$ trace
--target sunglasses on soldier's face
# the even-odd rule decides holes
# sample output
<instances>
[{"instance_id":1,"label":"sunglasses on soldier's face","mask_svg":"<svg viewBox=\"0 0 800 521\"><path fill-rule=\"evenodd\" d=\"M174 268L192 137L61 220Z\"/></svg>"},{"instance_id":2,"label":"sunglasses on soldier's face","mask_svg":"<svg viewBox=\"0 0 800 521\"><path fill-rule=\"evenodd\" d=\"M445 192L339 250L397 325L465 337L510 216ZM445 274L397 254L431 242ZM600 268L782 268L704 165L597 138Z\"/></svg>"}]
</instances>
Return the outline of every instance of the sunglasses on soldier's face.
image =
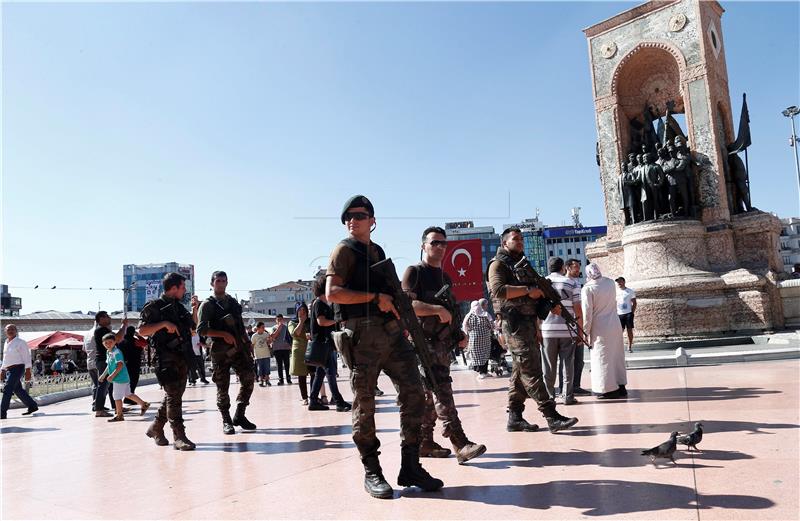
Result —
<instances>
[{"instance_id":1,"label":"sunglasses on soldier's face","mask_svg":"<svg viewBox=\"0 0 800 521\"><path fill-rule=\"evenodd\" d=\"M355 220L358 221L362 221L367 219L370 217L368 213L362 212L348 212L344 214L345 221Z\"/></svg>"},{"instance_id":2,"label":"sunglasses on soldier's face","mask_svg":"<svg viewBox=\"0 0 800 521\"><path fill-rule=\"evenodd\" d=\"M445 240L433 240L429 241L429 244L434 247L446 247L447 245L447 241Z\"/></svg>"}]
</instances>

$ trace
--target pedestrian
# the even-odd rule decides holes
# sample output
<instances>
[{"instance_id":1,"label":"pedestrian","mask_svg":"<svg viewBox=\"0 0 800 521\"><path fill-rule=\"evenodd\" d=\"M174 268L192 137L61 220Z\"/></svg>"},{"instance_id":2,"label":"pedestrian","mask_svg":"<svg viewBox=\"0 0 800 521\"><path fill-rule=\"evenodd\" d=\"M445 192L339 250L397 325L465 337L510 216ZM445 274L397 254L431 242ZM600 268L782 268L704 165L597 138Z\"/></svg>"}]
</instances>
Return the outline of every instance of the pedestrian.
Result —
<instances>
[{"instance_id":1,"label":"pedestrian","mask_svg":"<svg viewBox=\"0 0 800 521\"><path fill-rule=\"evenodd\" d=\"M211 277L212 295L201 304L199 314L198 333L212 338L211 354L214 366L212 378L217 387L217 406L221 414L223 426L223 433L228 435L235 434L235 425L245 430L255 430L257 426L246 418L245 413L254 388L255 376L250 340L246 335L242 315L242 307L236 299L226 293L228 278L224 271L214 271ZM231 368L236 374L240 383L235 414L231 419L229 390Z\"/></svg>"},{"instance_id":2,"label":"pedestrian","mask_svg":"<svg viewBox=\"0 0 800 521\"><path fill-rule=\"evenodd\" d=\"M269 335L265 329L265 325L263 321L259 321L256 325L256 331L252 334L251 339L257 370L257 376L259 380L259 387L271 386L270 377L270 356Z\"/></svg>"},{"instance_id":3,"label":"pedestrian","mask_svg":"<svg viewBox=\"0 0 800 521\"><path fill-rule=\"evenodd\" d=\"M63 362L60 356L56 356L50 367L51 373L54 376L58 376L64 372L63 366Z\"/></svg>"},{"instance_id":4,"label":"pedestrian","mask_svg":"<svg viewBox=\"0 0 800 521\"><path fill-rule=\"evenodd\" d=\"M541 324L542 340L541 352L542 358L542 368L547 389L551 398L556 399L555 387L556 375L560 363L563 367L565 372L561 389L564 405L572 405L578 403L573 394L574 360L576 345L573 333L568 329L565 319L560 315L550 312ZM580 306L580 289L574 281L565 275L564 261L559 257L551 257L548 262L549 273L547 279L551 281L553 288L561 297L561 307L569 312L575 319L579 327L582 325L582 314Z\"/></svg>"},{"instance_id":5,"label":"pedestrian","mask_svg":"<svg viewBox=\"0 0 800 521\"><path fill-rule=\"evenodd\" d=\"M623 336L617 313L615 283L609 278L603 277L598 265L593 263L586 268L587 281L582 290L581 298L585 332L591 344L591 369L592 391L598 395L600 399L623 398L627 396L626 383L627 385Z\"/></svg>"},{"instance_id":6,"label":"pedestrian","mask_svg":"<svg viewBox=\"0 0 800 521\"><path fill-rule=\"evenodd\" d=\"M100 374L106 370L106 352L103 347L102 340L103 336L113 331L110 329L111 319L106 311L99 311L95 316L95 327L92 333L93 342L87 348L94 351L95 366L98 374ZM111 382L100 382L98 378L97 390L94 392L95 404L95 417L107 417L112 416L106 410L104 405L107 394L113 409L114 405L113 392L113 386ZM115 333L115 343L121 342L128 325L127 319L122 320L122 327ZM83 347L87 347L86 342ZM93 376L90 372L90 378Z\"/></svg>"},{"instance_id":7,"label":"pedestrian","mask_svg":"<svg viewBox=\"0 0 800 521\"><path fill-rule=\"evenodd\" d=\"M41 378L44 374L44 364L41 355L37 355L35 360L33 364L34 375Z\"/></svg>"},{"instance_id":8,"label":"pedestrian","mask_svg":"<svg viewBox=\"0 0 800 521\"><path fill-rule=\"evenodd\" d=\"M429 388L425 390L426 399L421 428L420 457L448 457L450 450L440 446L434 439L434 429L437 418L441 421L442 435L450 441L459 464L464 463L485 453L486 446L470 441L465 433L454 402L450 373L450 355L454 345L465 345L466 339L459 324L453 324L454 306L447 306L446 302L455 302L454 298L440 300L435 297L443 287L451 288L453 283L441 267L447 250L447 238L445 230L433 225L423 231L421 239L422 261L406 269L402 283L403 290L412 298L413 308L427 340L426 348L433 362L431 368L439 385L435 389Z\"/></svg>"},{"instance_id":9,"label":"pedestrian","mask_svg":"<svg viewBox=\"0 0 800 521\"><path fill-rule=\"evenodd\" d=\"M617 313L623 330L627 330L628 344L628 351L632 353L632 346L634 334L634 316L637 305L636 295L635 291L631 288L626 287L626 279L621 276L614 280L617 283L616 294Z\"/></svg>"},{"instance_id":10,"label":"pedestrian","mask_svg":"<svg viewBox=\"0 0 800 521\"><path fill-rule=\"evenodd\" d=\"M365 470L364 487L369 495L379 498L393 498L393 489L384 478L379 459L379 443L375 427L375 393L379 373L383 370L393 382L398 392L397 399L400 411L401 466L397 481L400 486L416 486L429 492L441 489L444 482L432 477L419 463L420 426L424 407L424 394L413 348L404 337L392 296L377 289L387 287L381 276L370 271L370 265L386 258L382 248L371 240L371 230L376 224L373 205L364 195L357 195L347 200L341 213L341 221L348 231L348 238L339 242L332 252L326 272L326 298L335 305L335 318L345 329L333 337L351 370L351 386L354 394L352 421L353 440L358 450Z\"/></svg>"},{"instance_id":11,"label":"pedestrian","mask_svg":"<svg viewBox=\"0 0 800 521\"><path fill-rule=\"evenodd\" d=\"M555 402L550 396L544 383L537 334L537 301L544 296L540 289L527 285L520 281L515 267L523 258L524 243L521 230L517 227L509 227L502 232L501 245L487 267L487 284L494 308L503 315L503 333L512 358L512 374L509 382L507 431L536 431L539 427L525 421L522 415L525 407L525 400L529 397L535 400L540 411L547 421L551 434L577 424L578 418L566 418L557 412Z\"/></svg>"},{"instance_id":12,"label":"pedestrian","mask_svg":"<svg viewBox=\"0 0 800 521\"><path fill-rule=\"evenodd\" d=\"M182 451L193 451L196 445L186 437L184 422L182 415L182 399L186 386L188 369L186 355L186 344L191 341L191 329L196 326L191 315L181 302L186 292L185 277L175 272L170 272L163 277L162 284L164 291L160 298L150 301L145 305L140 314L139 334L149 338L149 345L155 349L155 373L158 383L162 386L165 395L152 423L145 433L160 447L170 444L164 433L164 426L168 420L174 436L173 448Z\"/></svg>"},{"instance_id":13,"label":"pedestrian","mask_svg":"<svg viewBox=\"0 0 800 521\"><path fill-rule=\"evenodd\" d=\"M125 331L125 336L118 346L123 355L126 368L130 379L129 384L131 393L135 393L138 383L141 371L141 365L142 349L137 346L136 339L136 330L134 326L128 326ZM133 405L135 402L126 398L123 402L125 404Z\"/></svg>"},{"instance_id":14,"label":"pedestrian","mask_svg":"<svg viewBox=\"0 0 800 521\"><path fill-rule=\"evenodd\" d=\"M102 339L103 345L107 351L106 368L104 372L99 376L100 383L107 379L113 383L113 394L115 402L115 416L107 421L114 422L124 421L123 410L123 399L129 399L140 406L140 415L144 415L149 407L149 403L143 400L130 390L130 377L124 362L124 356L119 348L116 347L115 336L113 333L107 333Z\"/></svg>"},{"instance_id":15,"label":"pedestrian","mask_svg":"<svg viewBox=\"0 0 800 521\"><path fill-rule=\"evenodd\" d=\"M465 316L462 326L468 337L467 354L470 360L470 368L478 373L477 379L482 380L488 376L488 361L491 353L493 328L486 311L479 300L471 302L470 312Z\"/></svg>"},{"instance_id":16,"label":"pedestrian","mask_svg":"<svg viewBox=\"0 0 800 521\"><path fill-rule=\"evenodd\" d=\"M290 364L290 375L297 376L301 399L301 404L305 405L309 405L308 396L308 386L307 377L309 373L308 368L305 363L305 354L310 334L308 327L308 317L309 313L308 306L303 302L298 302L295 307L296 311L296 317L288 324L288 330L292 338L292 344Z\"/></svg>"},{"instance_id":17,"label":"pedestrian","mask_svg":"<svg viewBox=\"0 0 800 521\"><path fill-rule=\"evenodd\" d=\"M324 390L324 381L326 376L331 391L332 403L338 412L346 412L352 410L352 405L345 401L339 390L337 380L337 363L336 352L331 335L336 324L333 309L329 306L325 293L326 278L321 274L315 281L312 288L315 298L311 305L309 321L309 328L311 335L311 342L329 345L329 352L326 365L316 367L309 397L308 410L329 410L328 404L323 403L319 398L320 390Z\"/></svg>"},{"instance_id":18,"label":"pedestrian","mask_svg":"<svg viewBox=\"0 0 800 521\"><path fill-rule=\"evenodd\" d=\"M281 313L276 316L276 324L270 333L270 339L273 355L276 361L277 369L279 378L278 385L284 385L284 370L286 376L285 380L288 385L292 384L290 372L290 362L292 343L292 339L286 326L284 317Z\"/></svg>"},{"instance_id":19,"label":"pedestrian","mask_svg":"<svg viewBox=\"0 0 800 521\"><path fill-rule=\"evenodd\" d=\"M197 333L196 327L191 329L191 347L192 349L189 355L189 380L193 386L198 378L204 385L209 383L206 377L205 364L205 358L203 348L204 345L202 339Z\"/></svg>"},{"instance_id":20,"label":"pedestrian","mask_svg":"<svg viewBox=\"0 0 800 521\"><path fill-rule=\"evenodd\" d=\"M23 375L26 383L31 382L31 361L30 348L27 343L18 336L18 331L15 324L9 324L4 328L7 340L4 350L4 355L0 372L0 380L4 381L4 385L0 407L0 419L6 419L12 395L16 395L28 409L21 415L31 415L39 409L38 405L25 389L21 381Z\"/></svg>"},{"instance_id":21,"label":"pedestrian","mask_svg":"<svg viewBox=\"0 0 800 521\"><path fill-rule=\"evenodd\" d=\"M584 365L585 346L580 339L575 339L576 346L574 362L573 395L591 395L591 392L581 386L582 376ZM567 260L566 265L568 278L573 281L578 289L578 298L580 298L580 289L583 287L580 281L581 275L581 263L578 259L572 258ZM560 364L559 369L559 389L563 388L563 369ZM573 308L577 310L582 307L578 303L574 303Z\"/></svg>"}]
</instances>

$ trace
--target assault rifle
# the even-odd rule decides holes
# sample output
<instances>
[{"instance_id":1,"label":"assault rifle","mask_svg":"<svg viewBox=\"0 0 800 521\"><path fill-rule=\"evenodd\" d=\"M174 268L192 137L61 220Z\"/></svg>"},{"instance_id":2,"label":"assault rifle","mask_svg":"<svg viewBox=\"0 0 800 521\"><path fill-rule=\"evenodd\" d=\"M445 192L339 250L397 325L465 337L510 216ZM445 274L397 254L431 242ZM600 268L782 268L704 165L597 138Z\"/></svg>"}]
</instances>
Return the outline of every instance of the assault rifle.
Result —
<instances>
[{"instance_id":1,"label":"assault rifle","mask_svg":"<svg viewBox=\"0 0 800 521\"><path fill-rule=\"evenodd\" d=\"M558 291L554 288L550 280L538 274L525 256L514 265L515 276L524 284L534 286L543 292L543 298L549 303L551 307L560 306L561 311L560 315L564 320L571 335L586 346L591 349L591 345L584 331L572 315L561 303L562 298Z\"/></svg>"},{"instance_id":2,"label":"assault rifle","mask_svg":"<svg viewBox=\"0 0 800 521\"><path fill-rule=\"evenodd\" d=\"M379 275L385 280L392 295L394 305L400 316L400 322L403 328L409 332L414 349L422 367L427 383L430 384L430 389L434 391L438 388L438 381L433 370L433 361L423 329L414 312L411 299L403 290L394 265L391 259L387 258L372 265L369 270Z\"/></svg>"},{"instance_id":3,"label":"assault rifle","mask_svg":"<svg viewBox=\"0 0 800 521\"><path fill-rule=\"evenodd\" d=\"M445 284L433 297L451 312L451 320L449 324L443 324L435 336L441 338L444 333L449 332L449 342L451 343L453 352L456 353L460 351L464 363L466 366L466 360L464 352L457 346L463 338L463 334L461 330L461 324L463 320L463 314L453 295L449 284Z\"/></svg>"}]
</instances>

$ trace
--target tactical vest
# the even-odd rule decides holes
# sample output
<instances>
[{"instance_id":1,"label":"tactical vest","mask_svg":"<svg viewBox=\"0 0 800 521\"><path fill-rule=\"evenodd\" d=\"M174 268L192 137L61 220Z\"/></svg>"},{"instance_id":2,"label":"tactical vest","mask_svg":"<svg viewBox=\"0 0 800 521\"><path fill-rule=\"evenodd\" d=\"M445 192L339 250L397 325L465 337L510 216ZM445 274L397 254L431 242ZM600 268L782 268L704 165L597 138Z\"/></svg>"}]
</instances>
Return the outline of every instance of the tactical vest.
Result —
<instances>
[{"instance_id":1,"label":"tactical vest","mask_svg":"<svg viewBox=\"0 0 800 521\"><path fill-rule=\"evenodd\" d=\"M234 316L237 321L242 321L242 307L236 299L230 296L225 300L225 304L217 299L212 295L205 300L211 304L210 308L213 309L213 316L209 321L210 328L221 331L225 331L235 336L237 335L237 331L233 330L225 324L222 319L225 315L230 314ZM212 337L212 345L217 342L224 343L221 338Z\"/></svg>"},{"instance_id":2,"label":"tactical vest","mask_svg":"<svg viewBox=\"0 0 800 521\"><path fill-rule=\"evenodd\" d=\"M507 318L508 313L519 313L525 315L536 315L536 301L526 295L510 299L491 298L494 310L499 310L504 318ZM489 274L489 267L495 262L501 262L506 285L517 286L525 286L517 277L514 268L515 261L505 248L498 248L497 254L487 265L485 279L488 286Z\"/></svg>"},{"instance_id":3,"label":"tactical vest","mask_svg":"<svg viewBox=\"0 0 800 521\"><path fill-rule=\"evenodd\" d=\"M446 284L452 284L448 277L445 275L442 269L433 267L421 262L413 267L417 278L414 288L416 296L416 300L429 304L442 305L447 308L444 302L435 298L436 293ZM441 323L438 316L427 316L418 318L427 336L438 331L441 327ZM449 312L453 313L454 310L448 308Z\"/></svg>"},{"instance_id":4,"label":"tactical vest","mask_svg":"<svg viewBox=\"0 0 800 521\"><path fill-rule=\"evenodd\" d=\"M191 341L191 329L192 319L190 314L182 304L176 299L165 298L162 294L162 297L149 302L142 309L141 316L146 318L148 324L164 321L170 321L179 328L180 338L177 334L169 333L163 328L150 336L148 343L158 351L184 352Z\"/></svg>"},{"instance_id":5,"label":"tactical vest","mask_svg":"<svg viewBox=\"0 0 800 521\"><path fill-rule=\"evenodd\" d=\"M386 258L384 251L379 245L373 243L378 253L378 260L374 260L369 256L368 246L352 238L344 239L341 243L355 253L356 259L349 281L344 281L344 287L349 290L372 293L389 293L387 286L382 277L370 271L370 266L375 263ZM384 317L389 318L390 314L383 313L373 301L357 304L334 304L335 321L344 321L350 319L366 317Z\"/></svg>"}]
</instances>

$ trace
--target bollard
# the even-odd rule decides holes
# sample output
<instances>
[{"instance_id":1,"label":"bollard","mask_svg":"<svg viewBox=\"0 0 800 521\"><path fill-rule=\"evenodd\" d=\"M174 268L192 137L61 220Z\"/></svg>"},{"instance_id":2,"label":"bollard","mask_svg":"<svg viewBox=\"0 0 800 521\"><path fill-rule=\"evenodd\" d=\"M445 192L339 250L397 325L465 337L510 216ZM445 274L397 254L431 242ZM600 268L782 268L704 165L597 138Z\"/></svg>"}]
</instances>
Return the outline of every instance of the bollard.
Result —
<instances>
[{"instance_id":1,"label":"bollard","mask_svg":"<svg viewBox=\"0 0 800 521\"><path fill-rule=\"evenodd\" d=\"M675 352L676 365L679 366L684 366L684 367L689 365L689 360L690 356L683 347L678 347Z\"/></svg>"}]
</instances>

